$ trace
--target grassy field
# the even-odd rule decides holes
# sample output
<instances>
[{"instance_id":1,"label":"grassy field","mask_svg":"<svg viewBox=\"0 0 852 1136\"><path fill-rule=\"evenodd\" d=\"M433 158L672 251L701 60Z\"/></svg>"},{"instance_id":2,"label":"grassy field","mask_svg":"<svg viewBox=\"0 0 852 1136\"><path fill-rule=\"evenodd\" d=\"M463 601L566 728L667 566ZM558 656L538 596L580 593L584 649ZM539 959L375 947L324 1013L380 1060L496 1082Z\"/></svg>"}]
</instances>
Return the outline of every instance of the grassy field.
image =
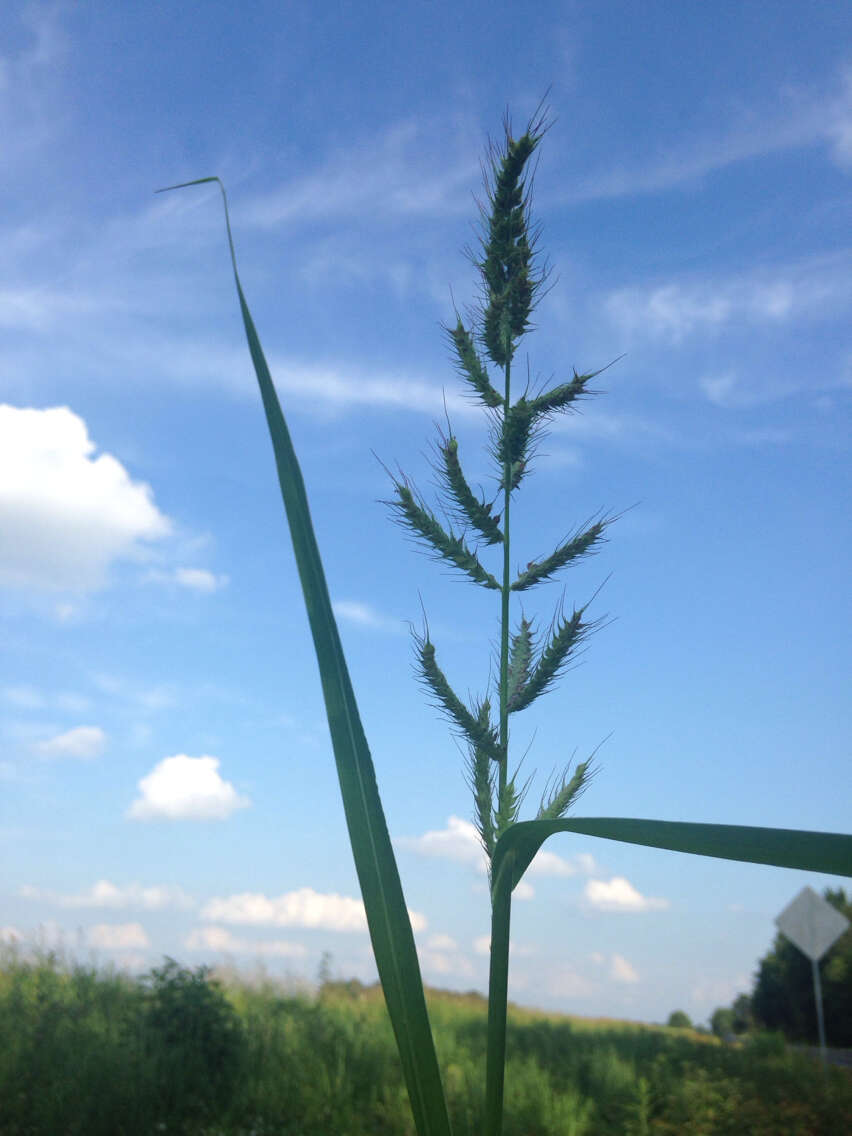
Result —
<instances>
[{"instance_id":1,"label":"grassy field","mask_svg":"<svg viewBox=\"0 0 852 1136\"><path fill-rule=\"evenodd\" d=\"M169 961L141 979L63 961L49 954L33 958L8 951L0 960L0 1136L151 1136L161 1132L203 1136L414 1136L389 1024L379 990L354 983L326 983L318 996L230 976L220 983ZM734 1049L693 1031L571 1018L512 1008L506 1086L505 1136L630 1136L636 1134L839 1136L852 1113L852 1075L846 1070L822 1069L808 1057L790 1052L779 1038L762 1036ZM456 1136L479 1136L484 1085L485 1003L482 997L430 992L430 1010Z\"/></svg>"}]
</instances>

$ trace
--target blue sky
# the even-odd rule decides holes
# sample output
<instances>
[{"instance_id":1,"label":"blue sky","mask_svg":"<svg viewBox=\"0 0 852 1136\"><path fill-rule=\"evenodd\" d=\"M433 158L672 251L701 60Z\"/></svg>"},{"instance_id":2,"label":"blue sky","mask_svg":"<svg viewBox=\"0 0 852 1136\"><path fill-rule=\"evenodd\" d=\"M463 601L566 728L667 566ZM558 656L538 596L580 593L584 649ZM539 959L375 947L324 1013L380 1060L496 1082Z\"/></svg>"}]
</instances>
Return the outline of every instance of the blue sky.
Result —
<instances>
[{"instance_id":1,"label":"blue sky","mask_svg":"<svg viewBox=\"0 0 852 1136\"><path fill-rule=\"evenodd\" d=\"M599 746L600 772L576 812L849 831L850 551L852 24L842 5L782 3L706 4L540 3L526 19L507 3L304 4L89 4L6 4L0 17L0 329L0 839L2 932L140 971L168 953L191 965L225 961L311 981L326 950L336 974L374 977L311 646L257 392L237 312L218 196L209 187L154 197L157 186L217 173L228 187L241 273L297 447L428 982L461 989L486 988L488 904L461 753L414 679L408 628L424 606L442 663L459 690L484 691L498 615L492 595L455 580L415 551L381 505L390 485L376 455L429 491L428 451L446 401L470 480L488 484L485 419L461 394L440 325L476 296L476 275L462 250L474 241L481 158L507 107L521 128L547 89L554 123L541 147L533 207L553 274L522 364L542 383L622 359L598 380L602 395L553 427L514 510L518 563L538 557L596 511L624 512L601 553L532 595L524 610L546 624L559 601L583 603L607 580L591 611L613 619L557 688L517 720L512 745L533 780L532 812L548 774ZM551 840L514 906L511 996L527 1005L655 1021L679 1006L700 1021L743 989L774 934L773 919L800 888L843 881L566 837Z\"/></svg>"}]
</instances>

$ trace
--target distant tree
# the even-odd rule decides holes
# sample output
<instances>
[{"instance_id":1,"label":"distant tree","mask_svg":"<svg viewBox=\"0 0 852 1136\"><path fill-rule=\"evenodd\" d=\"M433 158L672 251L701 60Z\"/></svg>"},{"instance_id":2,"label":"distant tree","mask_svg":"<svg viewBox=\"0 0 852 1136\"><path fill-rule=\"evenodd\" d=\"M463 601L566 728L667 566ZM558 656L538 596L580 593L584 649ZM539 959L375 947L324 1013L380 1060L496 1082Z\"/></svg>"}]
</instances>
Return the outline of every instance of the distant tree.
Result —
<instances>
[{"instance_id":1,"label":"distant tree","mask_svg":"<svg viewBox=\"0 0 852 1136\"><path fill-rule=\"evenodd\" d=\"M734 1023L735 1019L733 1009L724 1007L720 1007L715 1010L711 1017L711 1028L714 1035L720 1039L724 1040L730 1037L734 1034Z\"/></svg>"},{"instance_id":2,"label":"distant tree","mask_svg":"<svg viewBox=\"0 0 852 1136\"><path fill-rule=\"evenodd\" d=\"M772 949L760 962L750 1003L755 1022L762 1027L780 1031L790 1040L815 1043L818 1035L811 965L811 961L780 932L775 938ZM848 930L822 959L819 964L824 1006L826 1039L830 1046L852 1047L852 930ZM824 891L824 898L852 921L852 901L842 889Z\"/></svg>"},{"instance_id":3,"label":"distant tree","mask_svg":"<svg viewBox=\"0 0 852 1136\"><path fill-rule=\"evenodd\" d=\"M748 1032L753 1028L754 1018L750 996L746 994L739 994L731 1006L733 1016L732 1027L735 1034L740 1035Z\"/></svg>"},{"instance_id":4,"label":"distant tree","mask_svg":"<svg viewBox=\"0 0 852 1136\"><path fill-rule=\"evenodd\" d=\"M683 1010L675 1010L670 1014L667 1022L667 1026L673 1028L692 1028L693 1023L688 1015Z\"/></svg>"},{"instance_id":5,"label":"distant tree","mask_svg":"<svg viewBox=\"0 0 852 1136\"><path fill-rule=\"evenodd\" d=\"M240 1080L248 1052L244 1028L235 1009L206 966L192 970L180 967L175 960L167 957L162 968L154 968L143 981L146 989L143 1012L143 1035L156 1075L156 1089L160 1112L177 1130L214 1117L225 1109Z\"/></svg>"},{"instance_id":6,"label":"distant tree","mask_svg":"<svg viewBox=\"0 0 852 1136\"><path fill-rule=\"evenodd\" d=\"M332 980L332 967L333 957L332 953L326 950L322 953L318 969L317 982L320 990Z\"/></svg>"}]
</instances>

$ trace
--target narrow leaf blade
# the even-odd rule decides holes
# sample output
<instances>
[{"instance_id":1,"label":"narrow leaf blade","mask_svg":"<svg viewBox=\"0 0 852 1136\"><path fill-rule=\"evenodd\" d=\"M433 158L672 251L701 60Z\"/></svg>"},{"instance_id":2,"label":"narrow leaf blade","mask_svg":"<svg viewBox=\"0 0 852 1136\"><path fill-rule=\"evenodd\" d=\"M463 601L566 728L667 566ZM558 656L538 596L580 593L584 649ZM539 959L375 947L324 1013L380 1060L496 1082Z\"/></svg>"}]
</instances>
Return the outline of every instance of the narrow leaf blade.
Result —
<instances>
[{"instance_id":1,"label":"narrow leaf blade","mask_svg":"<svg viewBox=\"0 0 852 1136\"><path fill-rule=\"evenodd\" d=\"M711 857L812 871L833 875L852 876L852 835L771 828L625 818L567 818L558 820L538 820L517 823L498 839L493 862L493 878L498 878L503 858L511 853L513 858L512 887L516 886L539 849L548 837L559 832L573 832L612 840Z\"/></svg>"},{"instance_id":2,"label":"narrow leaf blade","mask_svg":"<svg viewBox=\"0 0 852 1136\"><path fill-rule=\"evenodd\" d=\"M376 961L396 1039L419 1136L450 1136L451 1130L429 1019L413 934L379 794L370 752L366 741L330 601L301 472L261 345L239 281L225 200L226 218L235 282L249 348L259 384L317 658L349 833Z\"/></svg>"}]
</instances>

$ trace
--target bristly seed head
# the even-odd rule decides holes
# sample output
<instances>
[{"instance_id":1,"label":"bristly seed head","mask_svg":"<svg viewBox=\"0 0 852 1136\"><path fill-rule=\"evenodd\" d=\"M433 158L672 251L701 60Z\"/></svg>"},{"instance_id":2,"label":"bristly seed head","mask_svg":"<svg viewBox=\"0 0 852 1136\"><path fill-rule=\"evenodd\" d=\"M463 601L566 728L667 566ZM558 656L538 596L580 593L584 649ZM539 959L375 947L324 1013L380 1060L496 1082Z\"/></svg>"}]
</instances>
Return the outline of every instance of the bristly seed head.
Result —
<instances>
[{"instance_id":1,"label":"bristly seed head","mask_svg":"<svg viewBox=\"0 0 852 1136\"><path fill-rule=\"evenodd\" d=\"M471 713L451 687L445 675L437 663L434 646L427 633L422 636L413 635L417 657L417 672L434 696L435 700L465 737L472 747L479 750L491 760L498 763L503 759L504 755L490 720L488 700L478 706L475 714Z\"/></svg>"},{"instance_id":2,"label":"bristly seed head","mask_svg":"<svg viewBox=\"0 0 852 1136\"><path fill-rule=\"evenodd\" d=\"M463 524L472 526L480 535L488 545L500 543L504 539L497 520L491 514L491 505L477 498L470 488L462 470L458 454L458 440L451 434L447 438L439 430L439 442L436 448L441 463L435 468L451 508Z\"/></svg>"},{"instance_id":3,"label":"bristly seed head","mask_svg":"<svg viewBox=\"0 0 852 1136\"><path fill-rule=\"evenodd\" d=\"M495 577L483 567L475 553L469 549L462 538L457 536L451 531L447 532L434 515L419 499L406 480L392 479L397 499L384 502L396 515L399 521L438 558L445 560L464 573L475 582L489 589L499 590L500 586Z\"/></svg>"},{"instance_id":4,"label":"bristly seed head","mask_svg":"<svg viewBox=\"0 0 852 1136\"><path fill-rule=\"evenodd\" d=\"M454 346L460 373L473 388L475 392L485 405L492 409L499 407L503 404L503 399L491 383L486 369L476 351L471 334L464 326L458 315L455 328L445 328Z\"/></svg>"},{"instance_id":5,"label":"bristly seed head","mask_svg":"<svg viewBox=\"0 0 852 1136\"><path fill-rule=\"evenodd\" d=\"M525 133L518 140L512 137L509 122L505 122L505 140L502 152L491 154L491 181L486 185L490 211L487 220L482 212L486 231L482 241L483 257L477 263L482 276L483 291L482 340L489 357L497 366L504 367L514 356L515 341L527 331L535 296L547 273L533 271L534 249L537 234L529 232L529 199L523 174L526 165L547 128L541 118L530 122Z\"/></svg>"},{"instance_id":6,"label":"bristly seed head","mask_svg":"<svg viewBox=\"0 0 852 1136\"><path fill-rule=\"evenodd\" d=\"M542 799L536 819L553 820L559 819L565 815L572 804L574 804L586 787L594 774L591 759L577 765L572 776L568 777L568 770L566 770L560 782L555 785L547 800Z\"/></svg>"},{"instance_id":7,"label":"bristly seed head","mask_svg":"<svg viewBox=\"0 0 852 1136\"><path fill-rule=\"evenodd\" d=\"M440 667L427 629L414 637L417 672L437 704L466 743L468 780L474 799L473 818L490 865L501 837L516 822L527 785L518 788L518 770L509 775L509 716L528 707L554 683L602 621L586 622L586 605L567 614L560 605L548 630L540 635L523 613L514 634L509 627L511 593L526 591L600 546L614 517L599 514L566 538L547 556L534 556L512 582L509 525L512 495L527 474L544 429L555 414L575 409L575 403L591 393L588 383L598 372L579 374L549 389L532 390L528 366L526 388L512 403L512 362L521 337L531 328L530 317L549 270L536 266L538 230L530 226L531 160L547 128L546 113L535 112L522 136L514 138L507 117L502 145L491 148L485 173L486 199L481 208L481 249L472 258L480 274L481 302L465 321L456 309L454 323L445 327L456 366L468 389L489 414L489 451L496 464L497 493L472 489L460 462L459 444L447 414L447 429L439 430L432 457L443 524L404 475L393 477L394 499L388 503L401 523L435 556L448 562L479 584L502 594L495 714L487 697L480 701L458 698ZM539 819L563 817L591 777L591 758L565 773L546 793L538 812ZM503 571L500 581L479 562L478 550L484 545L502 544ZM502 372L499 392L490 378L494 367Z\"/></svg>"}]
</instances>

